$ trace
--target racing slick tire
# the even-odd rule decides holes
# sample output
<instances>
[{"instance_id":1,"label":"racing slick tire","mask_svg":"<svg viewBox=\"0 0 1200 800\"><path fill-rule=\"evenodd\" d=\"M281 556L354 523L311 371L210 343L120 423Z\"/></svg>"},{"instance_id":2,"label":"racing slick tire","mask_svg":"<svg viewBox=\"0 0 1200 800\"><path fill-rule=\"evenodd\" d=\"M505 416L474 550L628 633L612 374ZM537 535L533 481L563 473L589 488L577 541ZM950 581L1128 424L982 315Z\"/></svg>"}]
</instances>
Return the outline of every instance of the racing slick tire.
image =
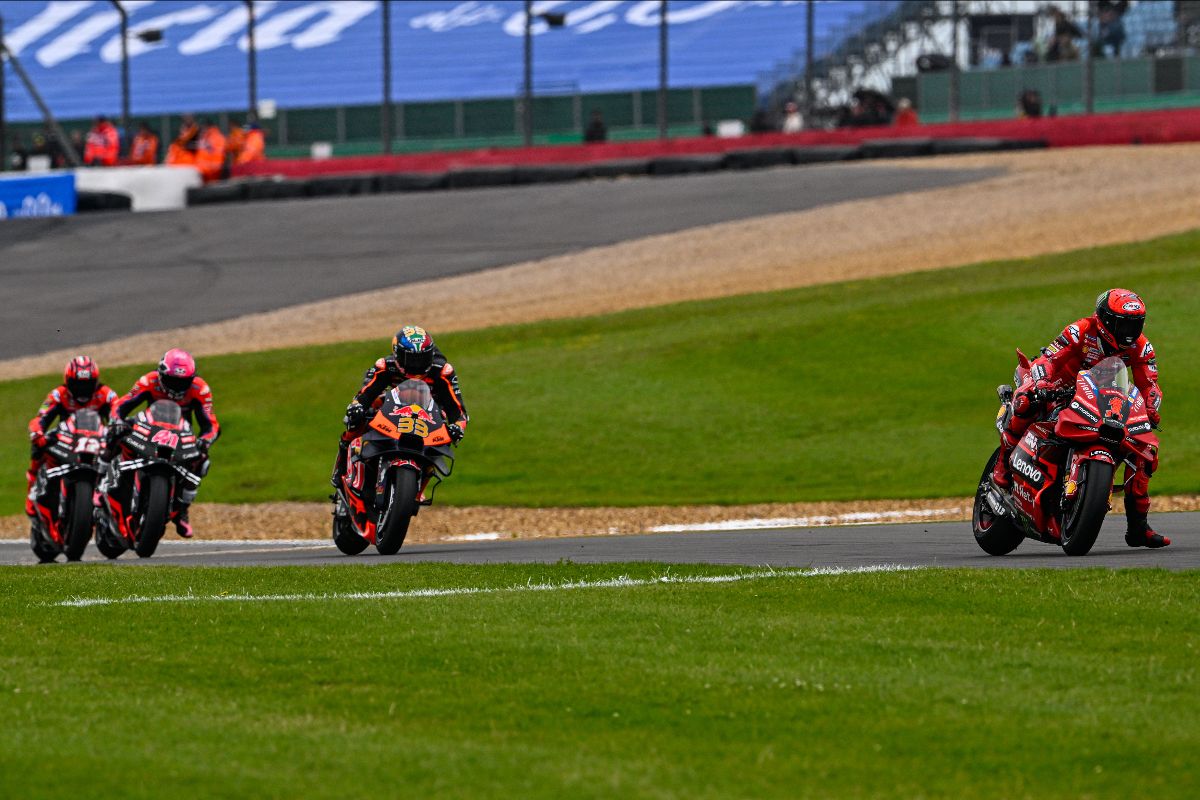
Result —
<instances>
[{"instance_id":1,"label":"racing slick tire","mask_svg":"<svg viewBox=\"0 0 1200 800\"><path fill-rule=\"evenodd\" d=\"M1016 549L1025 538L1023 532L1006 516L994 516L986 499L986 493L991 486L990 477L1000 451L998 447L988 461L977 488L972 515L972 527L975 539L980 548L990 555L997 556L1005 555Z\"/></svg>"},{"instance_id":2,"label":"racing slick tire","mask_svg":"<svg viewBox=\"0 0 1200 800\"><path fill-rule=\"evenodd\" d=\"M59 553L58 549L44 539L39 530L39 523L36 521L31 521L30 541L31 547L40 564L51 563L55 561Z\"/></svg>"},{"instance_id":3,"label":"racing slick tire","mask_svg":"<svg viewBox=\"0 0 1200 800\"><path fill-rule=\"evenodd\" d=\"M411 520L418 510L417 499L419 488L420 475L416 470L407 468L394 469L388 484L388 501L378 529L376 548L381 555L393 555L401 549Z\"/></svg>"},{"instance_id":4,"label":"racing slick tire","mask_svg":"<svg viewBox=\"0 0 1200 800\"><path fill-rule=\"evenodd\" d=\"M168 517L170 490L168 477L161 475L151 475L149 479L146 494L145 510L136 540L135 551L139 557L146 558L153 555L164 532Z\"/></svg>"},{"instance_id":5,"label":"racing slick tire","mask_svg":"<svg viewBox=\"0 0 1200 800\"><path fill-rule=\"evenodd\" d=\"M1087 461L1080 467L1079 482L1082 486L1082 490L1072 510L1064 519L1062 541L1061 545L1065 553L1072 556L1085 556L1094 545L1109 508L1109 499L1113 485L1114 465L1099 461Z\"/></svg>"},{"instance_id":6,"label":"racing slick tire","mask_svg":"<svg viewBox=\"0 0 1200 800\"><path fill-rule=\"evenodd\" d=\"M93 517L93 502L94 486L91 480L80 480L72 485L71 489L69 510L65 516L65 528L66 542L65 553L68 561L79 561L83 554L92 535Z\"/></svg>"},{"instance_id":7,"label":"racing slick tire","mask_svg":"<svg viewBox=\"0 0 1200 800\"><path fill-rule=\"evenodd\" d=\"M349 519L344 515L334 514L333 519L333 542L340 552L346 555L358 555L369 545L368 541L362 536L355 532Z\"/></svg>"}]
</instances>

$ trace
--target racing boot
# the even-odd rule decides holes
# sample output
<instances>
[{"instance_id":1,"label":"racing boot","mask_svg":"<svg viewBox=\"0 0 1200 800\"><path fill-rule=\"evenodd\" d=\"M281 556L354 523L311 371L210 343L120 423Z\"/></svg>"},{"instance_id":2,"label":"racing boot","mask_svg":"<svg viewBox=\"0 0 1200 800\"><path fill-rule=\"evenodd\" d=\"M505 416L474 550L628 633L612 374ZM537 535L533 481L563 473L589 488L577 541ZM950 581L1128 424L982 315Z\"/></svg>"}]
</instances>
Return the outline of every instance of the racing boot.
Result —
<instances>
[{"instance_id":1,"label":"racing boot","mask_svg":"<svg viewBox=\"0 0 1200 800\"><path fill-rule=\"evenodd\" d=\"M1011 488L1011 477L1008 464L1012 451L1019 440L1007 431L1002 431L1001 436L1001 443L998 456L993 469L991 478L997 487L1003 490Z\"/></svg>"},{"instance_id":2,"label":"racing boot","mask_svg":"<svg viewBox=\"0 0 1200 800\"><path fill-rule=\"evenodd\" d=\"M176 532L180 537L187 539L193 538L194 534L193 529L189 521L188 516L190 504L181 504L173 518Z\"/></svg>"},{"instance_id":3,"label":"racing boot","mask_svg":"<svg viewBox=\"0 0 1200 800\"><path fill-rule=\"evenodd\" d=\"M1148 525L1147 514L1138 510L1135 506L1136 500L1126 495L1125 502L1127 521L1127 531L1125 535L1125 542L1131 547L1144 547L1155 549L1168 546L1172 540L1157 533Z\"/></svg>"},{"instance_id":4,"label":"racing boot","mask_svg":"<svg viewBox=\"0 0 1200 800\"><path fill-rule=\"evenodd\" d=\"M341 476L345 469L347 456L349 445L349 441L343 439L339 441L339 448L331 476L331 484L333 488L338 489L341 485L340 480Z\"/></svg>"},{"instance_id":5,"label":"racing boot","mask_svg":"<svg viewBox=\"0 0 1200 800\"><path fill-rule=\"evenodd\" d=\"M37 467L32 466L27 472L27 494L25 502L25 513L31 517L36 517L36 511L34 503L36 495Z\"/></svg>"}]
</instances>

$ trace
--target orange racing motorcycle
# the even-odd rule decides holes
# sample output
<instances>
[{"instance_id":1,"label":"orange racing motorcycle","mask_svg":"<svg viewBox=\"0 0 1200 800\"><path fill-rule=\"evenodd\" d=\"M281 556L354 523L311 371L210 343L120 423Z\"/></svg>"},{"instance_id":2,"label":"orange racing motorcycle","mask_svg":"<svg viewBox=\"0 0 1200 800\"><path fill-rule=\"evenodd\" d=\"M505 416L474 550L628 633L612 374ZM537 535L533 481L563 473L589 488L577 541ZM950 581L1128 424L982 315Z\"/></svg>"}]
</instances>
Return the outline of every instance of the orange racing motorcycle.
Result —
<instances>
[{"instance_id":1,"label":"orange racing motorcycle","mask_svg":"<svg viewBox=\"0 0 1200 800\"><path fill-rule=\"evenodd\" d=\"M434 493L441 480L451 474L454 458L451 438L444 415L435 402L427 384L417 380L406 380L383 394L379 405L365 432L350 443L344 472L333 496L333 541L342 553L355 556L372 544L380 554L390 555L400 551L412 519L423 505L431 505Z\"/></svg>"},{"instance_id":2,"label":"orange racing motorcycle","mask_svg":"<svg viewBox=\"0 0 1200 800\"><path fill-rule=\"evenodd\" d=\"M1123 464L1128 466L1126 482L1152 462L1159 445L1139 390L1130 383L1125 363L1112 356L1077 374L1074 386L1059 390L1037 390L1033 398L1036 405L1054 404L1047 417L1032 424L1010 455L1011 489L1003 490L990 479L999 448L989 460L977 488L972 517L973 532L978 545L990 555L1004 555L1014 550L1026 538L1058 545L1070 556L1086 555L1095 543L1114 491L1124 491L1125 484L1114 486L1115 470ZM1002 404L996 420L997 430L1003 431L1013 410L1014 390L1006 385L997 388ZM1014 376L1014 384L1020 386L1029 374L1030 360L1018 350L1019 365Z\"/></svg>"}]
</instances>

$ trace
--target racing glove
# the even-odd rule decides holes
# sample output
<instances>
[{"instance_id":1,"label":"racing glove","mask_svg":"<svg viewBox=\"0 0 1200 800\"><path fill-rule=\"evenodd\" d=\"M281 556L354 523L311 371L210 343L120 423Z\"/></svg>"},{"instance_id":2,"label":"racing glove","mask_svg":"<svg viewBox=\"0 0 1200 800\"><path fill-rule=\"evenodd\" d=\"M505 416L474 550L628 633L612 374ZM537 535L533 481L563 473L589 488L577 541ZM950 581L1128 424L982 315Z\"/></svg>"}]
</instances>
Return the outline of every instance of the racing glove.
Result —
<instances>
[{"instance_id":1,"label":"racing glove","mask_svg":"<svg viewBox=\"0 0 1200 800\"><path fill-rule=\"evenodd\" d=\"M356 401L348 404L343 421L347 430L349 430L361 427L366 421L367 413L365 407Z\"/></svg>"},{"instance_id":2,"label":"racing glove","mask_svg":"<svg viewBox=\"0 0 1200 800\"><path fill-rule=\"evenodd\" d=\"M48 440L44 432L40 431L30 431L30 439L35 448L40 450L45 448L48 444Z\"/></svg>"},{"instance_id":3,"label":"racing glove","mask_svg":"<svg viewBox=\"0 0 1200 800\"><path fill-rule=\"evenodd\" d=\"M447 423L447 431L454 443L460 442L465 437L465 430L458 423Z\"/></svg>"},{"instance_id":4,"label":"racing glove","mask_svg":"<svg viewBox=\"0 0 1200 800\"><path fill-rule=\"evenodd\" d=\"M110 444L120 440L128 433L130 426L126 420L119 418L115 418L110 421L106 434L108 440Z\"/></svg>"},{"instance_id":5,"label":"racing glove","mask_svg":"<svg viewBox=\"0 0 1200 800\"><path fill-rule=\"evenodd\" d=\"M1146 399L1146 408L1149 419L1153 426L1157 427L1160 423L1160 409L1162 401L1162 396L1160 391L1156 387L1151 389L1147 392Z\"/></svg>"}]
</instances>

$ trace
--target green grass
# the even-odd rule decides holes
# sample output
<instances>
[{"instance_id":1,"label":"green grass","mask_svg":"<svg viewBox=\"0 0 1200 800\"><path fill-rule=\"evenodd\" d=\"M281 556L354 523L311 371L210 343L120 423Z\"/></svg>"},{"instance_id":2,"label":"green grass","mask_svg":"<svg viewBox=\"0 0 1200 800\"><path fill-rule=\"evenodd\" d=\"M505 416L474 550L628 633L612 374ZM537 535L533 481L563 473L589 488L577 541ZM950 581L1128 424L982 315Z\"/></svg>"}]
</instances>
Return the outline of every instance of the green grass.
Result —
<instances>
[{"instance_id":1,"label":"green grass","mask_svg":"<svg viewBox=\"0 0 1200 800\"><path fill-rule=\"evenodd\" d=\"M559 566L384 565L329 568L0 568L0 797L81 797L720 797L1196 797L1200 710L1196 665L1200 634L1200 573L1091 570L970 570L773 579L716 585L675 585L403 599L168 603L62 609L49 604L70 597L234 593L326 593L652 576L664 569L647 565ZM685 566L672 574L716 574L719 568Z\"/></svg>"},{"instance_id":2,"label":"green grass","mask_svg":"<svg viewBox=\"0 0 1200 800\"><path fill-rule=\"evenodd\" d=\"M1090 312L1094 296L1117 284L1143 292L1153 313L1147 331L1158 351L1165 395L1162 467L1152 486L1156 493L1200 492L1200 342L1195 326L1200 316L1200 232L1136 244L875 280L667 306L612 315L440 336L439 341L458 368L473 420L454 475L438 495L440 504L564 505L725 503L969 495L995 440L995 385L1011 380L1016 345L1033 354L1069 322ZM200 370L211 383L227 434L214 450L214 467L202 490L201 500L240 502L323 499L343 408L361 381L362 370L387 349L382 341L203 359ZM0 383L0 461L4 468L0 508L19 508L26 447L23 426L53 379ZM123 390L138 370L122 369L106 373Z\"/></svg>"}]
</instances>

